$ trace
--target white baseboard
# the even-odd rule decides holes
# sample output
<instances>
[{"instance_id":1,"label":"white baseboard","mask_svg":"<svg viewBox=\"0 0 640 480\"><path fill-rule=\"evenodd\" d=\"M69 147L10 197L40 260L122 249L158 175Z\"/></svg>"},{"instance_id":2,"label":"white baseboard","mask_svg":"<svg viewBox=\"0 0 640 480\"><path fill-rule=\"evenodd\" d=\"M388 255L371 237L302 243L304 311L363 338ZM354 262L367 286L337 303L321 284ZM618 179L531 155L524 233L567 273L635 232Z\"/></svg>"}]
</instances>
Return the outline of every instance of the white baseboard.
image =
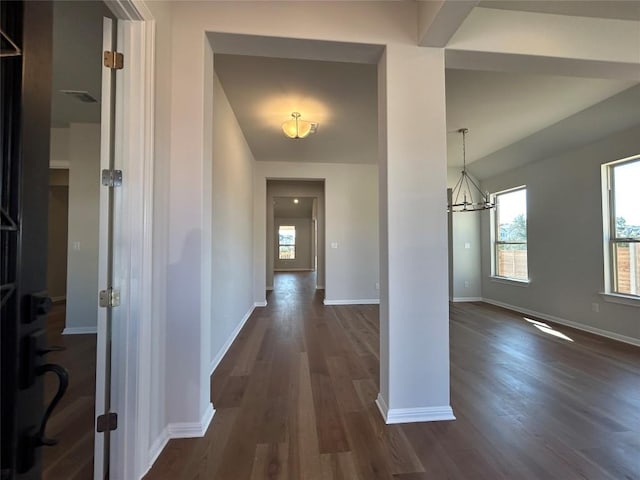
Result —
<instances>
[{"instance_id":1,"label":"white baseboard","mask_svg":"<svg viewBox=\"0 0 640 480\"><path fill-rule=\"evenodd\" d=\"M71 168L70 161L64 160L51 160L49 164L49 168L52 169L69 169Z\"/></svg>"},{"instance_id":2,"label":"white baseboard","mask_svg":"<svg viewBox=\"0 0 640 480\"><path fill-rule=\"evenodd\" d=\"M463 302L478 302L483 301L483 297L453 297L453 301L454 303Z\"/></svg>"},{"instance_id":3,"label":"white baseboard","mask_svg":"<svg viewBox=\"0 0 640 480\"><path fill-rule=\"evenodd\" d=\"M64 335L92 334L97 334L97 327L65 327L62 333Z\"/></svg>"},{"instance_id":4,"label":"white baseboard","mask_svg":"<svg viewBox=\"0 0 640 480\"><path fill-rule=\"evenodd\" d=\"M634 338L575 322L551 315L498 301L493 299L483 298L482 301L497 306L501 307L520 313L536 317L545 320L571 327L576 329L611 339L637 346L640 346L640 339Z\"/></svg>"},{"instance_id":5,"label":"white baseboard","mask_svg":"<svg viewBox=\"0 0 640 480\"><path fill-rule=\"evenodd\" d=\"M328 306L333 305L376 305L380 303L380 299L358 299L336 300L324 299L323 304Z\"/></svg>"},{"instance_id":6,"label":"white baseboard","mask_svg":"<svg viewBox=\"0 0 640 480\"><path fill-rule=\"evenodd\" d=\"M212 403L209 403L208 406L199 422L192 422L172 423L167 426L168 435L170 439L179 438L195 438L204 436L215 413Z\"/></svg>"},{"instance_id":7,"label":"white baseboard","mask_svg":"<svg viewBox=\"0 0 640 480\"><path fill-rule=\"evenodd\" d=\"M308 268L285 268L283 269L274 269L274 272L311 272L315 270Z\"/></svg>"},{"instance_id":8,"label":"white baseboard","mask_svg":"<svg viewBox=\"0 0 640 480\"><path fill-rule=\"evenodd\" d=\"M51 297L51 299L52 303L56 303L64 301L66 301L66 295L62 295L62 296Z\"/></svg>"},{"instance_id":9,"label":"white baseboard","mask_svg":"<svg viewBox=\"0 0 640 480\"><path fill-rule=\"evenodd\" d=\"M244 325L250 317L256 307L261 306L266 306L266 301L264 301L264 305L259 305L260 302L256 302L249 310L240 321L236 327L211 361L210 366L210 374L214 374L213 373L228 350Z\"/></svg>"},{"instance_id":10,"label":"white baseboard","mask_svg":"<svg viewBox=\"0 0 640 480\"><path fill-rule=\"evenodd\" d=\"M274 287L273 289L273 286L267 286L266 289L268 291L273 291Z\"/></svg>"},{"instance_id":11,"label":"white baseboard","mask_svg":"<svg viewBox=\"0 0 640 480\"><path fill-rule=\"evenodd\" d=\"M325 286L323 285L318 285L320 284L316 285L316 289L323 290L325 289Z\"/></svg>"},{"instance_id":12,"label":"white baseboard","mask_svg":"<svg viewBox=\"0 0 640 480\"><path fill-rule=\"evenodd\" d=\"M158 436L149 449L149 453L148 457L149 459L147 468L143 475L146 475L162 452L164 448L167 444L170 439L169 428L167 425Z\"/></svg>"},{"instance_id":13,"label":"white baseboard","mask_svg":"<svg viewBox=\"0 0 640 480\"><path fill-rule=\"evenodd\" d=\"M267 305L267 301L265 300L261 300L263 301L256 302L254 303L254 307L266 307Z\"/></svg>"},{"instance_id":14,"label":"white baseboard","mask_svg":"<svg viewBox=\"0 0 640 480\"><path fill-rule=\"evenodd\" d=\"M445 421L456 420L450 405L434 407L408 408L396 409L389 409L385 401L379 393L375 402L386 424L413 423L418 422Z\"/></svg>"}]
</instances>

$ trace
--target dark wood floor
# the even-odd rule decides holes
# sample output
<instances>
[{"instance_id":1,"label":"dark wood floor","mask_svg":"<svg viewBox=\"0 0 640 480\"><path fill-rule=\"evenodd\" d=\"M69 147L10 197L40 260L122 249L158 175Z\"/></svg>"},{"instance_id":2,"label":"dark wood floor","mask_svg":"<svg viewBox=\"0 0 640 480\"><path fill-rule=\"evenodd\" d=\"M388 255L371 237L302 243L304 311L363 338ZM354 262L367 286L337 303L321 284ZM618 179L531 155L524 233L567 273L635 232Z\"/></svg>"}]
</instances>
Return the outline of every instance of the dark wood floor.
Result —
<instances>
[{"instance_id":1,"label":"dark wood floor","mask_svg":"<svg viewBox=\"0 0 640 480\"><path fill-rule=\"evenodd\" d=\"M212 377L212 398L217 412L204 438L171 440L146 479L214 479L227 480L262 479L321 480L544 479L589 479L600 480L640 479L640 349L562 327L531 324L516 313L484 304L454 304L451 308L451 395L456 421L385 426L374 403L378 390L378 308L374 306L324 307L309 274L279 273L266 309L257 309ZM564 333L570 340L552 334Z\"/></svg>"},{"instance_id":2,"label":"dark wood floor","mask_svg":"<svg viewBox=\"0 0 640 480\"><path fill-rule=\"evenodd\" d=\"M42 448L43 458L43 480L87 480L93 478L94 421L95 399L96 334L80 335L62 335L65 323L65 304L55 304L48 318L47 331L49 345L59 345L67 348L63 352L52 352L47 355L47 361L60 364L68 370L70 379L68 390L52 415L47 428L47 437L59 439L59 445ZM47 404L57 389L57 381L54 375L49 374L45 378L45 399Z\"/></svg>"}]
</instances>

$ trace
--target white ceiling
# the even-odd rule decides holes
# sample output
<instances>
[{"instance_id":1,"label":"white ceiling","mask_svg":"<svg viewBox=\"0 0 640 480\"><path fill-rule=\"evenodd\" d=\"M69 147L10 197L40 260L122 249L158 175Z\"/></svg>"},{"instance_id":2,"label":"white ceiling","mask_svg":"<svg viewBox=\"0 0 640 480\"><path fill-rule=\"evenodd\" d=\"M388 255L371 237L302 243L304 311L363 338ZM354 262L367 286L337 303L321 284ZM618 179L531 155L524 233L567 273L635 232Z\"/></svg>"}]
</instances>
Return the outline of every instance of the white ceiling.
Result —
<instances>
[{"instance_id":1,"label":"white ceiling","mask_svg":"<svg viewBox=\"0 0 640 480\"><path fill-rule=\"evenodd\" d=\"M58 1L53 2L53 71L52 94L52 125L56 127L65 127L71 122L81 122L100 123L100 111L102 47L102 32L103 16L113 16L102 1ZM99 103L84 103L72 97L60 93L60 89L86 91L92 96L97 99Z\"/></svg>"},{"instance_id":2,"label":"white ceiling","mask_svg":"<svg viewBox=\"0 0 640 480\"><path fill-rule=\"evenodd\" d=\"M347 52L341 62L234 55L238 50L264 55L261 50L270 45L278 52L284 47L275 39L259 39L240 36L219 35L211 40L222 54L215 54L215 68L256 160L352 163L377 163L377 66L371 63L380 52L380 46L340 45L324 42L298 44L288 39L281 39L296 56L301 53L297 50L327 53L314 58L331 58L341 52ZM504 155L499 154L526 142L528 154L522 157L533 158L538 132L545 131L543 151L547 154L568 144L561 133L548 134L550 124L570 131L567 120L610 97L611 108L590 109L589 120L581 123L581 134L592 138L602 129L592 115L601 115L610 131L639 121L630 113L619 115L614 112L621 106L612 96L634 85L629 82L595 79L447 69L446 75L449 166L461 166L461 139L457 129L464 127L469 129L467 140L467 159L469 164L479 159L492 166L486 170L495 173L499 162L505 170L511 166ZM100 122L100 104L85 104L59 93L60 89L86 90L99 100L100 93L102 17L110 14L102 1L55 1L54 6L54 60L52 120L54 126L64 126L71 122ZM480 7L623 19L640 19L640 1L607 1L481 0ZM318 132L303 140L290 140L281 133L280 126L295 110L306 120L320 122ZM637 95L627 97L636 102ZM480 176L482 169L474 165Z\"/></svg>"},{"instance_id":3,"label":"white ceiling","mask_svg":"<svg viewBox=\"0 0 640 480\"><path fill-rule=\"evenodd\" d=\"M375 65L231 55L216 55L214 62L217 73L256 160L319 162L377 163L377 74ZM461 135L456 131L462 127L470 129L467 138L467 162L471 163L528 137L550 125L555 124L634 85L629 81L446 69L448 152L449 166L462 166ZM280 126L293 111L299 111L304 119L320 122L318 133L302 140L292 140L284 137Z\"/></svg>"},{"instance_id":4,"label":"white ceiling","mask_svg":"<svg viewBox=\"0 0 640 480\"><path fill-rule=\"evenodd\" d=\"M446 69L446 92L448 143L448 158L450 166L462 166L462 152L461 135L456 131L462 127L470 129L467 135L467 163L471 163L533 134L542 129L606 99L634 85L634 82L543 75Z\"/></svg>"},{"instance_id":5,"label":"white ceiling","mask_svg":"<svg viewBox=\"0 0 640 480\"><path fill-rule=\"evenodd\" d=\"M377 163L377 66L370 64L320 61L217 54L214 58L215 69L254 156L257 161L292 161L346 163ZM318 131L305 139L292 140L284 136L280 125L290 118L293 111L299 112L302 119L319 123Z\"/></svg>"},{"instance_id":6,"label":"white ceiling","mask_svg":"<svg viewBox=\"0 0 640 480\"><path fill-rule=\"evenodd\" d=\"M313 206L314 197L274 197L274 218L312 218ZM298 203L293 202L297 199Z\"/></svg>"},{"instance_id":7,"label":"white ceiling","mask_svg":"<svg viewBox=\"0 0 640 480\"><path fill-rule=\"evenodd\" d=\"M640 2L637 0L595 0L481 0L478 6L488 8L523 11L552 14L628 20L640 20Z\"/></svg>"}]
</instances>

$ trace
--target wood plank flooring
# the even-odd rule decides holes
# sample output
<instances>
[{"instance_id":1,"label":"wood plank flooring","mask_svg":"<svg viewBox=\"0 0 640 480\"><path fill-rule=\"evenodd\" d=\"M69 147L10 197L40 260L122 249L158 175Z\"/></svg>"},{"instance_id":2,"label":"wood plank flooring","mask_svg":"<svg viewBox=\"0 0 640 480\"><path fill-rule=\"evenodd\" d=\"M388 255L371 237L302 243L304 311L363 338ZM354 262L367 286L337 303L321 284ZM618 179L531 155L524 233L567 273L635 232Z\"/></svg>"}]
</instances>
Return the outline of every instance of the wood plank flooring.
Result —
<instances>
[{"instance_id":1,"label":"wood plank flooring","mask_svg":"<svg viewBox=\"0 0 640 480\"><path fill-rule=\"evenodd\" d=\"M96 334L76 335L62 335L65 323L65 304L54 304L47 322L47 332L48 344L64 346L66 350L47 354L47 361L60 364L69 371L69 388L50 418L47 429L47 437L59 439L58 446L42 447L43 461L43 480L87 480L93 477L95 389L96 351ZM48 374L45 378L45 404L47 404L56 392L58 383L54 375Z\"/></svg>"},{"instance_id":2,"label":"wood plank flooring","mask_svg":"<svg viewBox=\"0 0 640 480\"><path fill-rule=\"evenodd\" d=\"M378 308L374 306L322 306L322 294L314 290L312 273L277 273L267 309L256 309L211 379L211 395L217 412L204 438L171 440L145 479L296 480L556 479L561 480L586 479L601 480L640 479L640 349L563 327L530 323L514 312L483 304L454 304L451 308L451 395L456 421L385 426L374 403L378 390ZM559 331L571 340L553 335Z\"/></svg>"}]
</instances>

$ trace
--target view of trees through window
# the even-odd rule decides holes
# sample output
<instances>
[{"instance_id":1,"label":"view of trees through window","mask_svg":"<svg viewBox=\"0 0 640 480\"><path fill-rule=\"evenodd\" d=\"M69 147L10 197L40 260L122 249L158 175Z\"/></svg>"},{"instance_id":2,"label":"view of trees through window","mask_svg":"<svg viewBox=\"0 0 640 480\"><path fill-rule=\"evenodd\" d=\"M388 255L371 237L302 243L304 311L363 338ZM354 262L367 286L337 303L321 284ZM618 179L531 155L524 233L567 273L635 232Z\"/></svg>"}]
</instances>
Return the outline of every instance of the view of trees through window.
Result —
<instances>
[{"instance_id":1,"label":"view of trees through window","mask_svg":"<svg viewBox=\"0 0 640 480\"><path fill-rule=\"evenodd\" d=\"M613 203L610 207L610 217L616 219L611 229L610 238L612 259L613 281L612 291L619 293L633 295L640 295L640 197L638 190L640 183L640 158L630 161L611 165L610 187L613 191Z\"/></svg>"},{"instance_id":2,"label":"view of trees through window","mask_svg":"<svg viewBox=\"0 0 640 480\"><path fill-rule=\"evenodd\" d=\"M295 260L295 249L296 231L295 226L287 226L281 225L278 230L279 254L279 260Z\"/></svg>"},{"instance_id":3,"label":"view of trees through window","mask_svg":"<svg viewBox=\"0 0 640 480\"><path fill-rule=\"evenodd\" d=\"M495 228L495 276L519 280L528 280L527 247L526 191L526 187L496 194Z\"/></svg>"}]
</instances>

